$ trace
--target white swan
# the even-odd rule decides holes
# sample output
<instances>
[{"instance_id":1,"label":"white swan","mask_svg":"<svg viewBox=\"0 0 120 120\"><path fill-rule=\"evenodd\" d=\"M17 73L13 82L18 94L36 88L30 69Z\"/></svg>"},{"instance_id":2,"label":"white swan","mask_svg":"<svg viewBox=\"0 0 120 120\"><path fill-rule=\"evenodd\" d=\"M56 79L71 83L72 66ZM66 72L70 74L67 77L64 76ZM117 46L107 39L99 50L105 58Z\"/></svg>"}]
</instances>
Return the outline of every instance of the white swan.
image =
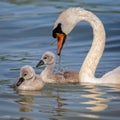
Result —
<instances>
[{"instance_id":1,"label":"white swan","mask_svg":"<svg viewBox=\"0 0 120 120\"><path fill-rule=\"evenodd\" d=\"M58 45L57 52L59 56L61 52L61 51L67 35L70 33L75 26L75 25L81 21L85 21L89 23L92 26L93 30L93 36L94 36L93 40L92 45L83 63L79 73L79 81L81 82L98 83L105 83L120 84L120 66L117 68L107 73L102 77L100 78L96 78L94 74L95 74L96 68L102 55L104 49L105 43L105 32L104 27L102 23L98 17L91 12L80 8L69 8L61 13L56 21L54 25L53 33L53 37L56 38L57 38L57 47Z\"/></svg>"},{"instance_id":2,"label":"white swan","mask_svg":"<svg viewBox=\"0 0 120 120\"><path fill-rule=\"evenodd\" d=\"M55 65L56 61L56 59L54 53L53 53L49 51L48 51L44 53L41 58L39 62L36 66L37 67L38 67L44 64L47 65L45 69L40 73L40 75L42 79L45 83L79 83L79 72L77 71L63 71L62 73L58 72L55 73L54 70Z\"/></svg>"},{"instance_id":3,"label":"white swan","mask_svg":"<svg viewBox=\"0 0 120 120\"><path fill-rule=\"evenodd\" d=\"M20 70L20 76L18 80L14 83L14 87L19 90L41 90L43 88L44 84L44 83L39 75L35 74L35 73L34 69L30 66L28 65L23 66Z\"/></svg>"}]
</instances>

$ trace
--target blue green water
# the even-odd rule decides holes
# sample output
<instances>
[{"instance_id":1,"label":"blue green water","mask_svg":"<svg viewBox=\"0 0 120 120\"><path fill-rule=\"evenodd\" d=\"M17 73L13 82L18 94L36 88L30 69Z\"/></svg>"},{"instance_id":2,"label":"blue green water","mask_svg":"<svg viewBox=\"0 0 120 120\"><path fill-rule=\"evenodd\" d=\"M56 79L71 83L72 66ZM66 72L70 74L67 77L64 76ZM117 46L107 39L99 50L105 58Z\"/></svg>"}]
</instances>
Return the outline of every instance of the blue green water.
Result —
<instances>
[{"instance_id":1,"label":"blue green water","mask_svg":"<svg viewBox=\"0 0 120 120\"><path fill-rule=\"evenodd\" d=\"M50 44L54 42L54 40L52 37L52 31L54 23L59 13L69 7L82 7L89 10L93 11L102 21L105 27L106 33L106 43L105 50L99 65L96 72L96 76L98 77L120 65L120 1L106 0L107 1L102 0L98 1L92 0L72 0L68 1L46 0L0 0L0 71L0 120L22 120L20 119L28 120L65 120L82 119L86 120L90 119L115 120L120 120L120 86L115 85L111 86L90 85L70 84L56 84L46 85L42 91L26 92L24 91L18 92L9 87L9 85L13 84L16 79L19 75L19 69L24 65L30 65L35 67L41 56L45 51L50 50L56 54L56 44ZM61 66L65 69L79 70L82 63L90 47L92 38L92 30L90 26L86 23L79 23L73 31L68 37L63 49L61 59ZM38 69L35 68L36 73L40 73L44 68Z\"/></svg>"}]
</instances>

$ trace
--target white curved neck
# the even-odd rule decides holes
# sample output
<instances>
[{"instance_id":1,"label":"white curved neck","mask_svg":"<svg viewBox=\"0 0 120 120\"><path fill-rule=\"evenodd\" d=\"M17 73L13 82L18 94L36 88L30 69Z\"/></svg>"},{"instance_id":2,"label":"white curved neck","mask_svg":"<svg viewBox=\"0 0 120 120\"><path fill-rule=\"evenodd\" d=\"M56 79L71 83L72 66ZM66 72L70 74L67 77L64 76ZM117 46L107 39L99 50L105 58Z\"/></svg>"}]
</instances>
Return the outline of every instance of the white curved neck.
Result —
<instances>
[{"instance_id":1,"label":"white curved neck","mask_svg":"<svg viewBox=\"0 0 120 120\"><path fill-rule=\"evenodd\" d=\"M93 41L90 49L81 67L79 75L81 81L82 79L83 81L87 79L89 79L89 80L93 78L94 78L94 73L95 75L96 68L99 62L103 52L105 44L105 32L104 27L102 23L97 16L96 16L92 13L88 11L84 11L83 14L82 20L87 22L92 26L93 30ZM81 22L81 18L79 18L80 20Z\"/></svg>"},{"instance_id":2,"label":"white curved neck","mask_svg":"<svg viewBox=\"0 0 120 120\"><path fill-rule=\"evenodd\" d=\"M92 26L93 30L93 41L90 49L81 67L79 74L80 82L81 80L86 81L92 79L96 80L94 79L94 73L95 75L96 68L102 55L104 49L105 43L105 32L104 27L102 23L98 17L91 12L80 8L70 8L61 13L55 23L54 27L55 29L60 22L62 26L62 30L67 36L70 33L75 26L75 25L81 21L85 21L89 23Z\"/></svg>"}]
</instances>

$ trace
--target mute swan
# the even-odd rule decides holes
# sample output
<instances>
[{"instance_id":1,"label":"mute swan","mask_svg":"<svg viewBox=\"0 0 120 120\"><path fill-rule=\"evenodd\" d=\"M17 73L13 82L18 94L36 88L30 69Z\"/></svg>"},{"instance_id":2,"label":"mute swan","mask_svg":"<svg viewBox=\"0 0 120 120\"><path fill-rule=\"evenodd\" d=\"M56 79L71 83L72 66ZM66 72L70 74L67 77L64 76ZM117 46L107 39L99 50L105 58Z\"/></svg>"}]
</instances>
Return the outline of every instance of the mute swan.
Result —
<instances>
[{"instance_id":1,"label":"mute swan","mask_svg":"<svg viewBox=\"0 0 120 120\"><path fill-rule=\"evenodd\" d=\"M77 82L78 84L79 80L79 72L75 71L64 71L63 73L59 73L58 71L58 73L54 73L53 69L54 70L55 63L56 61L55 56L52 52L48 51L46 52L42 55L41 61L40 59L39 63L35 66L37 67L40 66L44 64L48 65L47 66L41 73L40 75L43 81L47 83L75 83Z\"/></svg>"},{"instance_id":2,"label":"mute swan","mask_svg":"<svg viewBox=\"0 0 120 120\"><path fill-rule=\"evenodd\" d=\"M23 66L20 70L20 76L16 83L14 83L14 87L18 89L19 90L41 90L43 88L44 84L44 83L41 79L39 75L36 75L34 69L30 66L27 65Z\"/></svg>"},{"instance_id":3,"label":"mute swan","mask_svg":"<svg viewBox=\"0 0 120 120\"><path fill-rule=\"evenodd\" d=\"M103 76L100 78L95 78L95 76L94 76L96 68L102 55L104 49L105 43L105 32L104 27L102 23L98 17L91 12L80 8L69 8L61 13L56 21L54 25L53 32L53 37L56 38L57 38L57 54L60 55L62 48L67 36L72 30L75 26L75 25L81 21L85 21L89 23L92 26L93 30L93 40L92 45L83 63L79 73L79 81L81 82L98 83L105 83L120 84L120 66L117 68L107 73Z\"/></svg>"}]
</instances>

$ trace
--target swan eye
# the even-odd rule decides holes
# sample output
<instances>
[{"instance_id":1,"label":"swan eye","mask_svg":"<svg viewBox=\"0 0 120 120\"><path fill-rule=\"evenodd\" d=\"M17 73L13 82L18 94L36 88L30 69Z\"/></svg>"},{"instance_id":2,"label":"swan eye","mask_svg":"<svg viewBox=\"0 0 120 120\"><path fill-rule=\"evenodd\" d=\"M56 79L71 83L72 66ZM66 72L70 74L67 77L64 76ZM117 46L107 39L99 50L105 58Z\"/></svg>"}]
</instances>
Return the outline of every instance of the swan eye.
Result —
<instances>
[{"instance_id":1,"label":"swan eye","mask_svg":"<svg viewBox=\"0 0 120 120\"><path fill-rule=\"evenodd\" d=\"M60 23L59 22L57 26L53 31L52 35L55 39L57 37L56 34L57 33L63 33L62 30L61 26L63 25Z\"/></svg>"}]
</instances>

